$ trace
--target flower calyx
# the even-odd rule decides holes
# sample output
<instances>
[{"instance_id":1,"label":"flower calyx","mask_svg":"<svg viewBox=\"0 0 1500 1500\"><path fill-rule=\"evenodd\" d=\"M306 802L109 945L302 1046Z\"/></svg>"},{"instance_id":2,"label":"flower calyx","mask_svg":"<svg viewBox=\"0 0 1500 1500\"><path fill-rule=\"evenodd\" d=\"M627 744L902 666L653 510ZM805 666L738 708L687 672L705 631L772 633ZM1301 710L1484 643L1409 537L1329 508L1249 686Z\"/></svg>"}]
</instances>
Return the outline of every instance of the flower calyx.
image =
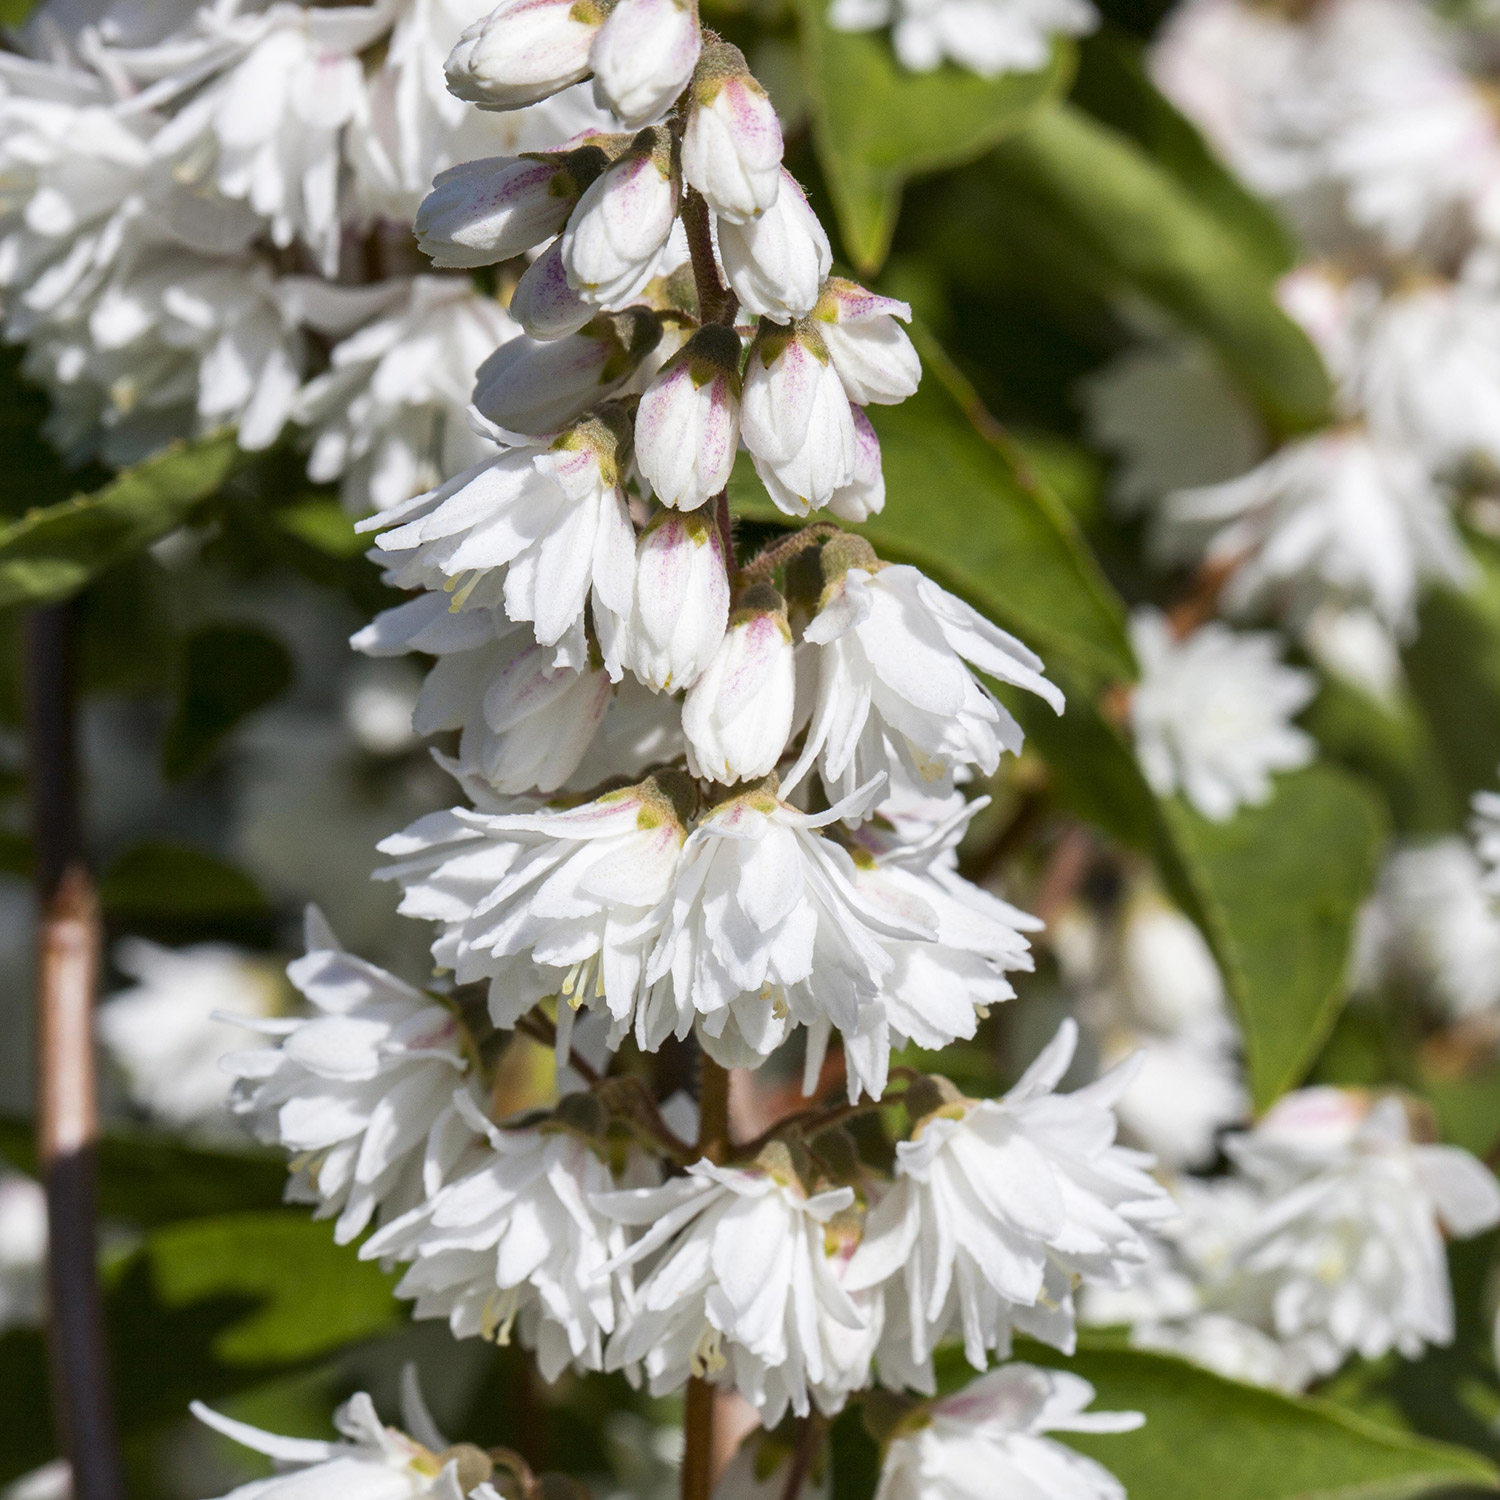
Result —
<instances>
[{"instance_id":1,"label":"flower calyx","mask_svg":"<svg viewBox=\"0 0 1500 1500\"><path fill-rule=\"evenodd\" d=\"M911 1139L917 1139L926 1125L934 1119L962 1119L977 1102L965 1095L948 1078L935 1074L926 1074L918 1077L909 1084L901 1098L911 1121Z\"/></svg>"}]
</instances>

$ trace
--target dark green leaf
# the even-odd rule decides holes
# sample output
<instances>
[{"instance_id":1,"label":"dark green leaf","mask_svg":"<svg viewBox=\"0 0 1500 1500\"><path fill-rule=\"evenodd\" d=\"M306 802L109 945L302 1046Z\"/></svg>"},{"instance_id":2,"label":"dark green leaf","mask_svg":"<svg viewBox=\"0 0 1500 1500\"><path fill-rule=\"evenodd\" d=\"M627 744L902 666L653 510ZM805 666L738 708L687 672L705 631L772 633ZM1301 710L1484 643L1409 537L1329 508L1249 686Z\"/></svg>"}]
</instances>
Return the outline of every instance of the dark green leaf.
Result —
<instances>
[{"instance_id":1,"label":"dark green leaf","mask_svg":"<svg viewBox=\"0 0 1500 1500\"><path fill-rule=\"evenodd\" d=\"M262 915L268 910L266 898L250 876L202 851L185 846L151 843L130 848L109 867L100 882L100 900L107 916L127 927L148 919L185 918L204 921Z\"/></svg>"},{"instance_id":2,"label":"dark green leaf","mask_svg":"<svg viewBox=\"0 0 1500 1500\"><path fill-rule=\"evenodd\" d=\"M846 33L833 30L826 21L826 0L799 0L805 82L813 114L815 144L834 202L847 255L863 274L873 274L886 259L899 210L902 185L915 174L935 171L974 158L1020 125L1065 88L1072 68L1072 48L1060 43L1048 68L1029 74L1007 73L989 81L951 64L926 73L911 73L897 62L885 32Z\"/></svg>"},{"instance_id":3,"label":"dark green leaf","mask_svg":"<svg viewBox=\"0 0 1500 1500\"><path fill-rule=\"evenodd\" d=\"M1067 509L1041 483L1016 446L988 414L934 342L919 330L914 333L925 362L924 381L916 396L896 407L872 407L868 413L881 440L887 491L885 511L858 528L886 558L915 563L1049 659L1061 654L1092 675L1133 677L1133 660L1124 630L1122 607L1090 556ZM785 520L766 497L747 462L740 463L730 492L737 513L757 519Z\"/></svg>"},{"instance_id":4,"label":"dark green leaf","mask_svg":"<svg viewBox=\"0 0 1500 1500\"><path fill-rule=\"evenodd\" d=\"M293 676L293 662L285 647L264 632L247 626L225 625L205 627L186 640L183 648L177 704L164 741L163 771L170 780L180 780L205 766L226 735L250 715L276 698L289 686Z\"/></svg>"},{"instance_id":5,"label":"dark green leaf","mask_svg":"<svg viewBox=\"0 0 1500 1500\"><path fill-rule=\"evenodd\" d=\"M223 434L176 446L128 470L96 492L31 511L0 531L0 605L53 602L75 593L105 569L125 559L183 522L197 505L218 490L240 460L233 434Z\"/></svg>"},{"instance_id":6,"label":"dark green leaf","mask_svg":"<svg viewBox=\"0 0 1500 1500\"><path fill-rule=\"evenodd\" d=\"M1261 1109L1301 1080L1333 1026L1343 1002L1354 920L1371 884L1385 833L1385 821L1373 794L1347 774L1324 764L1277 778L1274 796L1261 807L1245 807L1226 823L1211 823L1176 799L1162 804L1206 919L1206 930L1240 1014L1254 1104Z\"/></svg>"},{"instance_id":7,"label":"dark green leaf","mask_svg":"<svg viewBox=\"0 0 1500 1500\"><path fill-rule=\"evenodd\" d=\"M353 522L336 498L318 497L277 508L273 513L275 523L291 535L322 552L341 560L359 556L369 549L370 539L355 531Z\"/></svg>"},{"instance_id":8,"label":"dark green leaf","mask_svg":"<svg viewBox=\"0 0 1500 1500\"><path fill-rule=\"evenodd\" d=\"M1197 128L1154 86L1144 67L1141 42L1107 25L1082 41L1071 100L1101 122L1129 137L1186 189L1197 205L1214 216L1234 237L1268 280L1292 268L1298 253L1294 241L1276 214L1240 182L1210 150Z\"/></svg>"},{"instance_id":9,"label":"dark green leaf","mask_svg":"<svg viewBox=\"0 0 1500 1500\"><path fill-rule=\"evenodd\" d=\"M1184 191L1179 182L1124 135L1066 104L1044 110L1002 142L989 159L995 180L1013 213L1029 221L1053 221L1057 239L1075 244L1085 263L1090 256L1117 281L1119 290L1132 289L1151 299L1209 339L1277 427L1290 431L1320 424L1329 414L1330 389L1322 363L1303 331L1277 307L1264 266L1245 251L1237 235Z\"/></svg>"},{"instance_id":10,"label":"dark green leaf","mask_svg":"<svg viewBox=\"0 0 1500 1500\"><path fill-rule=\"evenodd\" d=\"M51 505L66 498L78 485L41 433L51 405L46 393L26 382L19 373L24 351L15 345L0 349L0 450L6 454L6 478L0 512L15 517L32 508ZM4 0L0 5L0 24L14 24L12 13L30 10L30 0Z\"/></svg>"},{"instance_id":11,"label":"dark green leaf","mask_svg":"<svg viewBox=\"0 0 1500 1500\"><path fill-rule=\"evenodd\" d=\"M1050 1350L1027 1348L1026 1357L1045 1364L1064 1365L1094 1383L1100 1410L1139 1410L1146 1416L1145 1425L1134 1433L1096 1436L1067 1435L1066 1442L1108 1467L1135 1497L1171 1496L1173 1500L1403 1500L1442 1485L1495 1486L1496 1470L1478 1454L1384 1428L1322 1401L1293 1398L1231 1382L1175 1359L1131 1350L1085 1348L1067 1362Z\"/></svg>"},{"instance_id":12,"label":"dark green leaf","mask_svg":"<svg viewBox=\"0 0 1500 1500\"><path fill-rule=\"evenodd\" d=\"M97 1151L98 1189L101 1214L143 1227L152 1227L181 1219L278 1208L286 1182L286 1166L280 1155L254 1150L238 1151L187 1146L175 1137L115 1129L101 1137ZM35 1175L34 1127L28 1120L0 1119L0 1156L20 1170Z\"/></svg>"}]
</instances>

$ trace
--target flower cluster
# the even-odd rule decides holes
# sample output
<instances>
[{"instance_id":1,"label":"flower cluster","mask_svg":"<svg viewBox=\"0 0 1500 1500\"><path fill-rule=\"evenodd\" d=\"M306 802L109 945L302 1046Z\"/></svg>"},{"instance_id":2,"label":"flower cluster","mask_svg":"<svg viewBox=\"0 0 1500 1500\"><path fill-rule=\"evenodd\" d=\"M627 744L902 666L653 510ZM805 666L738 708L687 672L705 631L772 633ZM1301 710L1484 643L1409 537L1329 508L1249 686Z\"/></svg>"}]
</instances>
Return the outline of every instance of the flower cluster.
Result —
<instances>
[{"instance_id":1,"label":"flower cluster","mask_svg":"<svg viewBox=\"0 0 1500 1500\"><path fill-rule=\"evenodd\" d=\"M266 449L289 424L301 430L313 480L342 480L346 503L358 514L403 500L477 460L487 446L464 419L473 372L489 349L515 329L504 308L462 276L434 274L408 249L411 218L434 173L473 151L546 147L607 118L585 97L567 97L516 117L476 116L445 91L442 59L480 8L469 0L414 0L328 9L299 3L183 5L143 17L122 3L80 10L55 1L39 7L0 70L0 155L8 187L0 231L5 338L27 346L22 369L52 395L48 433L67 458L127 464L174 440L233 424L245 450Z\"/></svg>"},{"instance_id":2,"label":"flower cluster","mask_svg":"<svg viewBox=\"0 0 1500 1500\"><path fill-rule=\"evenodd\" d=\"M1397 1096L1319 1087L1284 1096L1252 1130L1230 1138L1226 1147L1236 1170L1229 1178L1183 1181L1178 1190L1182 1212L1149 1274L1122 1295L1095 1296L1086 1310L1093 1322L1130 1321L1137 1344L1179 1352L1231 1377L1296 1390L1334 1371L1352 1354L1371 1360L1393 1350L1413 1359L1428 1345L1450 1343L1455 1331L1443 1236L1472 1236L1500 1222L1500 1186L1485 1166L1460 1148L1424 1143L1413 1107Z\"/></svg>"}]
</instances>

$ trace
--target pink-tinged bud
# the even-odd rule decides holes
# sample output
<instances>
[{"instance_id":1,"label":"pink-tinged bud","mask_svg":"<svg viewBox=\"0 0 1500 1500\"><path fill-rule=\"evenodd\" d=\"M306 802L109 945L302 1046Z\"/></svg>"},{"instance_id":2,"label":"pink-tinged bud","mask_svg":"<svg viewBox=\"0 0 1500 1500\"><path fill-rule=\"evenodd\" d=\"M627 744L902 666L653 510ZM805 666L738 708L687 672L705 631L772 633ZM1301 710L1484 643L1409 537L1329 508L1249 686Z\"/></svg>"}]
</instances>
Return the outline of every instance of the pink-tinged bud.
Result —
<instances>
[{"instance_id":1,"label":"pink-tinged bud","mask_svg":"<svg viewBox=\"0 0 1500 1500\"><path fill-rule=\"evenodd\" d=\"M899 403L915 393L921 378L920 358L906 333L895 320L911 321L910 304L875 294L853 282L837 277L827 280L813 315L851 402L861 405Z\"/></svg>"},{"instance_id":2,"label":"pink-tinged bud","mask_svg":"<svg viewBox=\"0 0 1500 1500\"><path fill-rule=\"evenodd\" d=\"M718 248L726 277L746 311L782 324L807 315L817 303L820 289L832 263L831 250L825 231L795 180L782 169L774 203L757 217L738 224L722 218L718 224Z\"/></svg>"},{"instance_id":3,"label":"pink-tinged bud","mask_svg":"<svg viewBox=\"0 0 1500 1500\"><path fill-rule=\"evenodd\" d=\"M740 411L739 339L731 330L716 325L700 329L652 382L641 398L636 418L635 435L637 467L663 505L684 510L696 509L725 488L729 481L739 441Z\"/></svg>"},{"instance_id":4,"label":"pink-tinged bud","mask_svg":"<svg viewBox=\"0 0 1500 1500\"><path fill-rule=\"evenodd\" d=\"M643 534L638 545L634 603L629 622L625 659L639 680L654 691L669 692L693 685L707 667L724 637L728 615L729 589L721 537L711 517L663 511Z\"/></svg>"},{"instance_id":5,"label":"pink-tinged bud","mask_svg":"<svg viewBox=\"0 0 1500 1500\"><path fill-rule=\"evenodd\" d=\"M560 246L570 285L587 300L609 308L624 306L636 297L658 271L658 263L675 221L678 193L665 132L642 132L644 149L633 151L616 162L586 190L569 220Z\"/></svg>"},{"instance_id":6,"label":"pink-tinged bud","mask_svg":"<svg viewBox=\"0 0 1500 1500\"><path fill-rule=\"evenodd\" d=\"M635 307L622 314L600 316L579 332L545 343L523 335L502 345L478 368L473 402L480 415L506 432L533 435L556 432L620 389L630 378L660 336L660 325L652 313Z\"/></svg>"},{"instance_id":7,"label":"pink-tinged bud","mask_svg":"<svg viewBox=\"0 0 1500 1500\"><path fill-rule=\"evenodd\" d=\"M561 241L557 240L533 262L520 279L512 296L509 311L529 336L537 341L551 341L578 331L598 314L598 308L587 302L569 285L561 251Z\"/></svg>"},{"instance_id":8,"label":"pink-tinged bud","mask_svg":"<svg viewBox=\"0 0 1500 1500\"><path fill-rule=\"evenodd\" d=\"M696 5L678 0L619 0L597 35L591 54L596 100L630 126L659 120L691 80L702 45Z\"/></svg>"},{"instance_id":9,"label":"pink-tinged bud","mask_svg":"<svg viewBox=\"0 0 1500 1500\"><path fill-rule=\"evenodd\" d=\"M878 438L863 410L858 406L852 406L855 437L855 469L852 481L836 491L829 503L828 510L840 519L853 524L861 523L884 508L885 492L881 451Z\"/></svg>"},{"instance_id":10,"label":"pink-tinged bud","mask_svg":"<svg viewBox=\"0 0 1500 1500\"><path fill-rule=\"evenodd\" d=\"M489 16L467 27L447 59L445 73L449 90L460 99L490 110L513 110L537 102L586 77L590 70L590 53L609 9L609 0L505 0Z\"/></svg>"},{"instance_id":11,"label":"pink-tinged bud","mask_svg":"<svg viewBox=\"0 0 1500 1500\"><path fill-rule=\"evenodd\" d=\"M726 784L758 778L773 770L783 753L791 733L795 699L794 651L783 599L770 585L758 584L747 590L735 608L726 633L706 670L687 694L682 715L689 768L696 775Z\"/></svg>"},{"instance_id":12,"label":"pink-tinged bud","mask_svg":"<svg viewBox=\"0 0 1500 1500\"><path fill-rule=\"evenodd\" d=\"M779 119L766 93L748 71L739 50L721 42L706 49L693 82L693 102L682 144L681 163L685 180L699 191L720 219L738 223L757 217L773 206L779 193L784 145Z\"/></svg>"},{"instance_id":13,"label":"pink-tinged bud","mask_svg":"<svg viewBox=\"0 0 1500 1500\"><path fill-rule=\"evenodd\" d=\"M854 481L857 460L855 426L849 401L816 325L804 321L791 330L763 328L750 350L746 368L741 416L741 433L757 472L776 505L789 515L800 516L829 504L836 492Z\"/></svg>"},{"instance_id":14,"label":"pink-tinged bud","mask_svg":"<svg viewBox=\"0 0 1500 1500\"><path fill-rule=\"evenodd\" d=\"M540 156L498 157L465 162L440 173L418 210L414 228L419 245L439 268L471 268L505 261L561 231L583 187L566 156Z\"/></svg>"}]
</instances>

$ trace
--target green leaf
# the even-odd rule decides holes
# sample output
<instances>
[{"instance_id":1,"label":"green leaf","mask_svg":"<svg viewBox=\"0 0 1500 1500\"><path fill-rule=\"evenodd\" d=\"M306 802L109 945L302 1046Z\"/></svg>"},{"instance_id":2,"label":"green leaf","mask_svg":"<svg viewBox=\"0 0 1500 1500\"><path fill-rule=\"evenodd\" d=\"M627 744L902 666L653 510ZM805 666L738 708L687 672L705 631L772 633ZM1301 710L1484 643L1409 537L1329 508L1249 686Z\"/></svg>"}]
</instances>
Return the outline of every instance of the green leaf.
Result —
<instances>
[{"instance_id":1,"label":"green leaf","mask_svg":"<svg viewBox=\"0 0 1500 1500\"><path fill-rule=\"evenodd\" d=\"M370 547L370 539L356 532L353 521L336 498L316 497L278 508L272 513L276 524L292 536L333 558L344 560L360 556Z\"/></svg>"},{"instance_id":2,"label":"green leaf","mask_svg":"<svg viewBox=\"0 0 1500 1500\"><path fill-rule=\"evenodd\" d=\"M1012 440L985 410L937 345L918 328L913 332L926 369L917 395L898 406L869 408L868 414L881 440L887 495L885 511L858 528L886 559L916 564L1049 659L1063 655L1090 675L1133 678L1133 659L1124 629L1122 606L1092 558L1065 506L1043 485ZM741 460L729 491L737 514L759 520L787 521L765 494L747 461Z\"/></svg>"},{"instance_id":3,"label":"green leaf","mask_svg":"<svg viewBox=\"0 0 1500 1500\"><path fill-rule=\"evenodd\" d=\"M285 1164L279 1154L186 1146L178 1138L150 1132L114 1129L100 1138L97 1150L97 1178L100 1212L106 1217L146 1228L185 1219L253 1210L274 1210L280 1205L287 1176ZM20 1171L37 1174L33 1124L29 1120L0 1119L0 1155Z\"/></svg>"},{"instance_id":4,"label":"green leaf","mask_svg":"<svg viewBox=\"0 0 1500 1500\"><path fill-rule=\"evenodd\" d=\"M20 372L25 350L15 345L0 349L0 450L6 454L7 479L0 505L0 512L13 517L35 507L49 505L66 498L78 482L69 475L58 455L42 435L51 404L47 393L25 381ZM31 9L30 0L0 0L0 24L17 24L10 16Z\"/></svg>"},{"instance_id":5,"label":"green leaf","mask_svg":"<svg viewBox=\"0 0 1500 1500\"><path fill-rule=\"evenodd\" d=\"M258 629L234 624L203 627L185 642L181 661L178 699L163 745L163 770L169 780L180 780L203 768L224 738L244 719L279 696L291 683L294 671L291 655L281 643Z\"/></svg>"},{"instance_id":6,"label":"green leaf","mask_svg":"<svg viewBox=\"0 0 1500 1500\"><path fill-rule=\"evenodd\" d=\"M1219 959L1242 1022L1253 1101L1261 1110L1302 1079L1332 1028L1346 996L1345 982L1355 918L1374 877L1386 824L1377 800L1362 784L1332 766L1316 765L1277 779L1273 797L1260 807L1244 807L1227 823L1209 822L1176 798L1162 804L1204 914L1206 933Z\"/></svg>"},{"instance_id":7,"label":"green leaf","mask_svg":"<svg viewBox=\"0 0 1500 1500\"><path fill-rule=\"evenodd\" d=\"M0 605L51 603L74 594L105 569L127 558L183 522L199 503L216 492L241 460L232 434L222 434L179 445L126 471L96 492L31 511L0 531Z\"/></svg>"},{"instance_id":8,"label":"green leaf","mask_svg":"<svg viewBox=\"0 0 1500 1500\"><path fill-rule=\"evenodd\" d=\"M814 140L834 204L847 256L863 274L873 274L886 259L899 210L902 186L910 177L959 164L983 153L1065 89L1072 69L1072 49L1059 43L1047 68L1028 74L1007 73L989 80L950 64L926 73L911 73L897 62L886 32L845 33L828 25L826 0L799 0L805 84L813 115Z\"/></svg>"},{"instance_id":9,"label":"green leaf","mask_svg":"<svg viewBox=\"0 0 1500 1500\"><path fill-rule=\"evenodd\" d=\"M1100 122L1126 135L1184 188L1197 205L1220 222L1269 281L1293 267L1299 254L1292 236L1273 210L1253 193L1214 155L1196 126L1154 86L1143 64L1143 42L1106 25L1080 43L1078 71L1070 99Z\"/></svg>"},{"instance_id":10,"label":"green leaf","mask_svg":"<svg viewBox=\"0 0 1500 1500\"><path fill-rule=\"evenodd\" d=\"M1497 1472L1486 1459L1465 1449L1418 1438L1377 1425L1325 1402L1290 1397L1232 1382L1175 1359L1134 1350L1086 1348L1067 1361L1052 1351L1028 1346L1025 1358L1074 1370L1095 1385L1099 1410L1138 1410L1146 1416L1145 1425L1134 1433L1103 1435L1068 1434L1063 1440L1114 1472L1131 1496L1197 1500L1403 1500L1439 1486L1495 1487Z\"/></svg>"},{"instance_id":11,"label":"green leaf","mask_svg":"<svg viewBox=\"0 0 1500 1500\"><path fill-rule=\"evenodd\" d=\"M993 179L1010 212L1024 221L1051 225L1053 237L1076 246L1080 266L1091 260L1118 282L1115 291L1133 290L1149 298L1210 340L1277 428L1290 431L1318 425L1330 415L1330 388L1322 363L1306 335L1276 304L1266 270L1218 218L1196 202L1173 176L1124 135L1066 104L1044 110L999 145L989 160Z\"/></svg>"},{"instance_id":12,"label":"green leaf","mask_svg":"<svg viewBox=\"0 0 1500 1500\"><path fill-rule=\"evenodd\" d=\"M191 847L159 843L135 845L111 864L100 881L99 896L106 915L129 928L145 920L163 917L204 921L263 915L269 910L265 895L248 875L213 856Z\"/></svg>"}]
</instances>

